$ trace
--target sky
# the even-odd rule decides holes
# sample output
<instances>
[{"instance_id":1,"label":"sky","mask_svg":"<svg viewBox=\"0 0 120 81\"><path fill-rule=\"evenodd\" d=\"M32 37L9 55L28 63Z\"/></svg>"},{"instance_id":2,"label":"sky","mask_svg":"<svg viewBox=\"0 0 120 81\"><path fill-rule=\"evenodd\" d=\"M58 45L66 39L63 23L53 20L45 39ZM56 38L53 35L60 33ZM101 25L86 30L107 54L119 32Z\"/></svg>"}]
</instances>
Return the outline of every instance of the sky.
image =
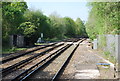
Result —
<instances>
[{"instance_id":1,"label":"sky","mask_svg":"<svg viewBox=\"0 0 120 81\"><path fill-rule=\"evenodd\" d=\"M81 20L86 21L87 21L88 16L89 12L88 13L89 9L86 5L88 3L86 2L27 2L29 10L30 9L41 10L43 13L44 14L47 16L51 15L50 14L55 12L56 13L62 17L67 17L65 16L70 17L75 20L79 17Z\"/></svg>"}]
</instances>

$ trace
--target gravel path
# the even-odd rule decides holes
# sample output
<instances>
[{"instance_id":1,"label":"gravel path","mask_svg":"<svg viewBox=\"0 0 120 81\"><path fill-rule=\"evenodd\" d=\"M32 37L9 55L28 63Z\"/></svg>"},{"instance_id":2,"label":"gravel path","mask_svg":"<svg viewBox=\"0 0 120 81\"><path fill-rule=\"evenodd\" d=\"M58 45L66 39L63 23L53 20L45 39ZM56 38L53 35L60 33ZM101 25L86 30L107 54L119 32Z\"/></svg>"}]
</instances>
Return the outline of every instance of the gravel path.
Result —
<instances>
[{"instance_id":1,"label":"gravel path","mask_svg":"<svg viewBox=\"0 0 120 81\"><path fill-rule=\"evenodd\" d=\"M113 68L109 67L111 68L107 69L100 67L97 66L96 63L105 62L103 59L98 56L97 52L92 49L88 40L84 41L79 45L79 46L75 52L72 58L67 66L64 71L61 77L59 78L62 79L114 79L114 72Z\"/></svg>"}]
</instances>

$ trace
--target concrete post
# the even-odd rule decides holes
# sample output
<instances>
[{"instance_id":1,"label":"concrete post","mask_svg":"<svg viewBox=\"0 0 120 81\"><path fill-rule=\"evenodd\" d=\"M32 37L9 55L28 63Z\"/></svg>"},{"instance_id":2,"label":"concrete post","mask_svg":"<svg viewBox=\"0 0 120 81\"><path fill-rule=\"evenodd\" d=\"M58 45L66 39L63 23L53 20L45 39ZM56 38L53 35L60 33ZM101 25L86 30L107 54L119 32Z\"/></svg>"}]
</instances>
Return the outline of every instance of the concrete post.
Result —
<instances>
[{"instance_id":1,"label":"concrete post","mask_svg":"<svg viewBox=\"0 0 120 81\"><path fill-rule=\"evenodd\" d=\"M94 39L93 44L93 49L97 49L97 39Z\"/></svg>"}]
</instances>

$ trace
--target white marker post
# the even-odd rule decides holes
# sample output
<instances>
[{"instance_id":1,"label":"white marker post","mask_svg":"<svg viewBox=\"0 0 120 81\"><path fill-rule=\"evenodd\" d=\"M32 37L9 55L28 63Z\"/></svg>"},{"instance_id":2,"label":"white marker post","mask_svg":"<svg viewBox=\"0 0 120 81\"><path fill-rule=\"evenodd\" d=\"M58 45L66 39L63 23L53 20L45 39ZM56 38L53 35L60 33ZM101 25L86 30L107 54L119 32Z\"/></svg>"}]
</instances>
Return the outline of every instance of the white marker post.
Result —
<instances>
[{"instance_id":1,"label":"white marker post","mask_svg":"<svg viewBox=\"0 0 120 81\"><path fill-rule=\"evenodd\" d=\"M41 33L41 42L43 39L43 33Z\"/></svg>"},{"instance_id":2,"label":"white marker post","mask_svg":"<svg viewBox=\"0 0 120 81\"><path fill-rule=\"evenodd\" d=\"M43 33L41 33L41 38L43 38Z\"/></svg>"},{"instance_id":3,"label":"white marker post","mask_svg":"<svg viewBox=\"0 0 120 81\"><path fill-rule=\"evenodd\" d=\"M93 44L93 49L97 49L97 39L94 39Z\"/></svg>"}]
</instances>

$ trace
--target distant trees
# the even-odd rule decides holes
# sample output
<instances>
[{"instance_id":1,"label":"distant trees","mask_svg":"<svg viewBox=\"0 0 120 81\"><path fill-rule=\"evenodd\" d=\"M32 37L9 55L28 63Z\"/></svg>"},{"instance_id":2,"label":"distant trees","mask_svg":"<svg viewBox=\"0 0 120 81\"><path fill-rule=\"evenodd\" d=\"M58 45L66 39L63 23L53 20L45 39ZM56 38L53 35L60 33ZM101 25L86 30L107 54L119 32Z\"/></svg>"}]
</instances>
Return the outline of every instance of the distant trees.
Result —
<instances>
[{"instance_id":1,"label":"distant trees","mask_svg":"<svg viewBox=\"0 0 120 81\"><path fill-rule=\"evenodd\" d=\"M90 15L89 13L88 23L87 21L86 26L87 32L90 38L92 39L97 38L95 37L99 34L120 34L120 20L119 22L120 16L120 3L118 2L91 2L90 4L89 2L89 6L91 7Z\"/></svg>"},{"instance_id":2,"label":"distant trees","mask_svg":"<svg viewBox=\"0 0 120 81\"><path fill-rule=\"evenodd\" d=\"M76 25L73 19L69 18L70 17L66 17L64 18L66 33L65 31L65 36L70 37L75 37L76 35Z\"/></svg>"},{"instance_id":3,"label":"distant trees","mask_svg":"<svg viewBox=\"0 0 120 81\"><path fill-rule=\"evenodd\" d=\"M53 38L60 38L58 39L64 38L65 28L64 21L63 20L58 14L54 13L49 16L49 17L51 21L50 25L51 23L51 29L52 33L51 34Z\"/></svg>"},{"instance_id":4,"label":"distant trees","mask_svg":"<svg viewBox=\"0 0 120 81\"><path fill-rule=\"evenodd\" d=\"M28 26L32 29L30 30L34 30L34 33L29 34L31 35L32 36L28 37L30 35L28 34L29 35L25 35L26 40L29 41L29 42L31 45L35 43L40 36L41 33L45 33L44 34L46 38L46 34L47 30L46 29L50 30L49 29L48 27L50 26L47 26L47 20L46 22L47 18L44 14L43 16L43 13L41 11L37 10L36 11L34 10L28 10L24 13L23 18L24 16L24 22L30 22L28 23L32 26ZM21 27L20 25L19 28ZM33 27L34 26L36 27ZM30 39L32 40L29 40Z\"/></svg>"},{"instance_id":5,"label":"distant trees","mask_svg":"<svg viewBox=\"0 0 120 81\"><path fill-rule=\"evenodd\" d=\"M3 18L2 19L2 35L3 45L4 47L7 43L8 45L8 39L9 35L14 34L19 34L24 35L26 41L27 41L28 45L33 45L37 40L40 36L41 33L45 34L44 35L44 39L62 39L67 37L71 37L82 36L86 34L85 29L85 27L83 22L79 17L75 22L72 18L68 17L61 18L58 14L54 13L52 14L48 17L43 14L40 10L29 10L27 6L26 2L2 2L2 9L3 15L2 13Z\"/></svg>"},{"instance_id":6,"label":"distant trees","mask_svg":"<svg viewBox=\"0 0 120 81\"><path fill-rule=\"evenodd\" d=\"M86 29L84 24L82 20L79 18L77 18L75 22L77 27L76 30L76 34L79 36L83 36L87 37Z\"/></svg>"}]
</instances>

